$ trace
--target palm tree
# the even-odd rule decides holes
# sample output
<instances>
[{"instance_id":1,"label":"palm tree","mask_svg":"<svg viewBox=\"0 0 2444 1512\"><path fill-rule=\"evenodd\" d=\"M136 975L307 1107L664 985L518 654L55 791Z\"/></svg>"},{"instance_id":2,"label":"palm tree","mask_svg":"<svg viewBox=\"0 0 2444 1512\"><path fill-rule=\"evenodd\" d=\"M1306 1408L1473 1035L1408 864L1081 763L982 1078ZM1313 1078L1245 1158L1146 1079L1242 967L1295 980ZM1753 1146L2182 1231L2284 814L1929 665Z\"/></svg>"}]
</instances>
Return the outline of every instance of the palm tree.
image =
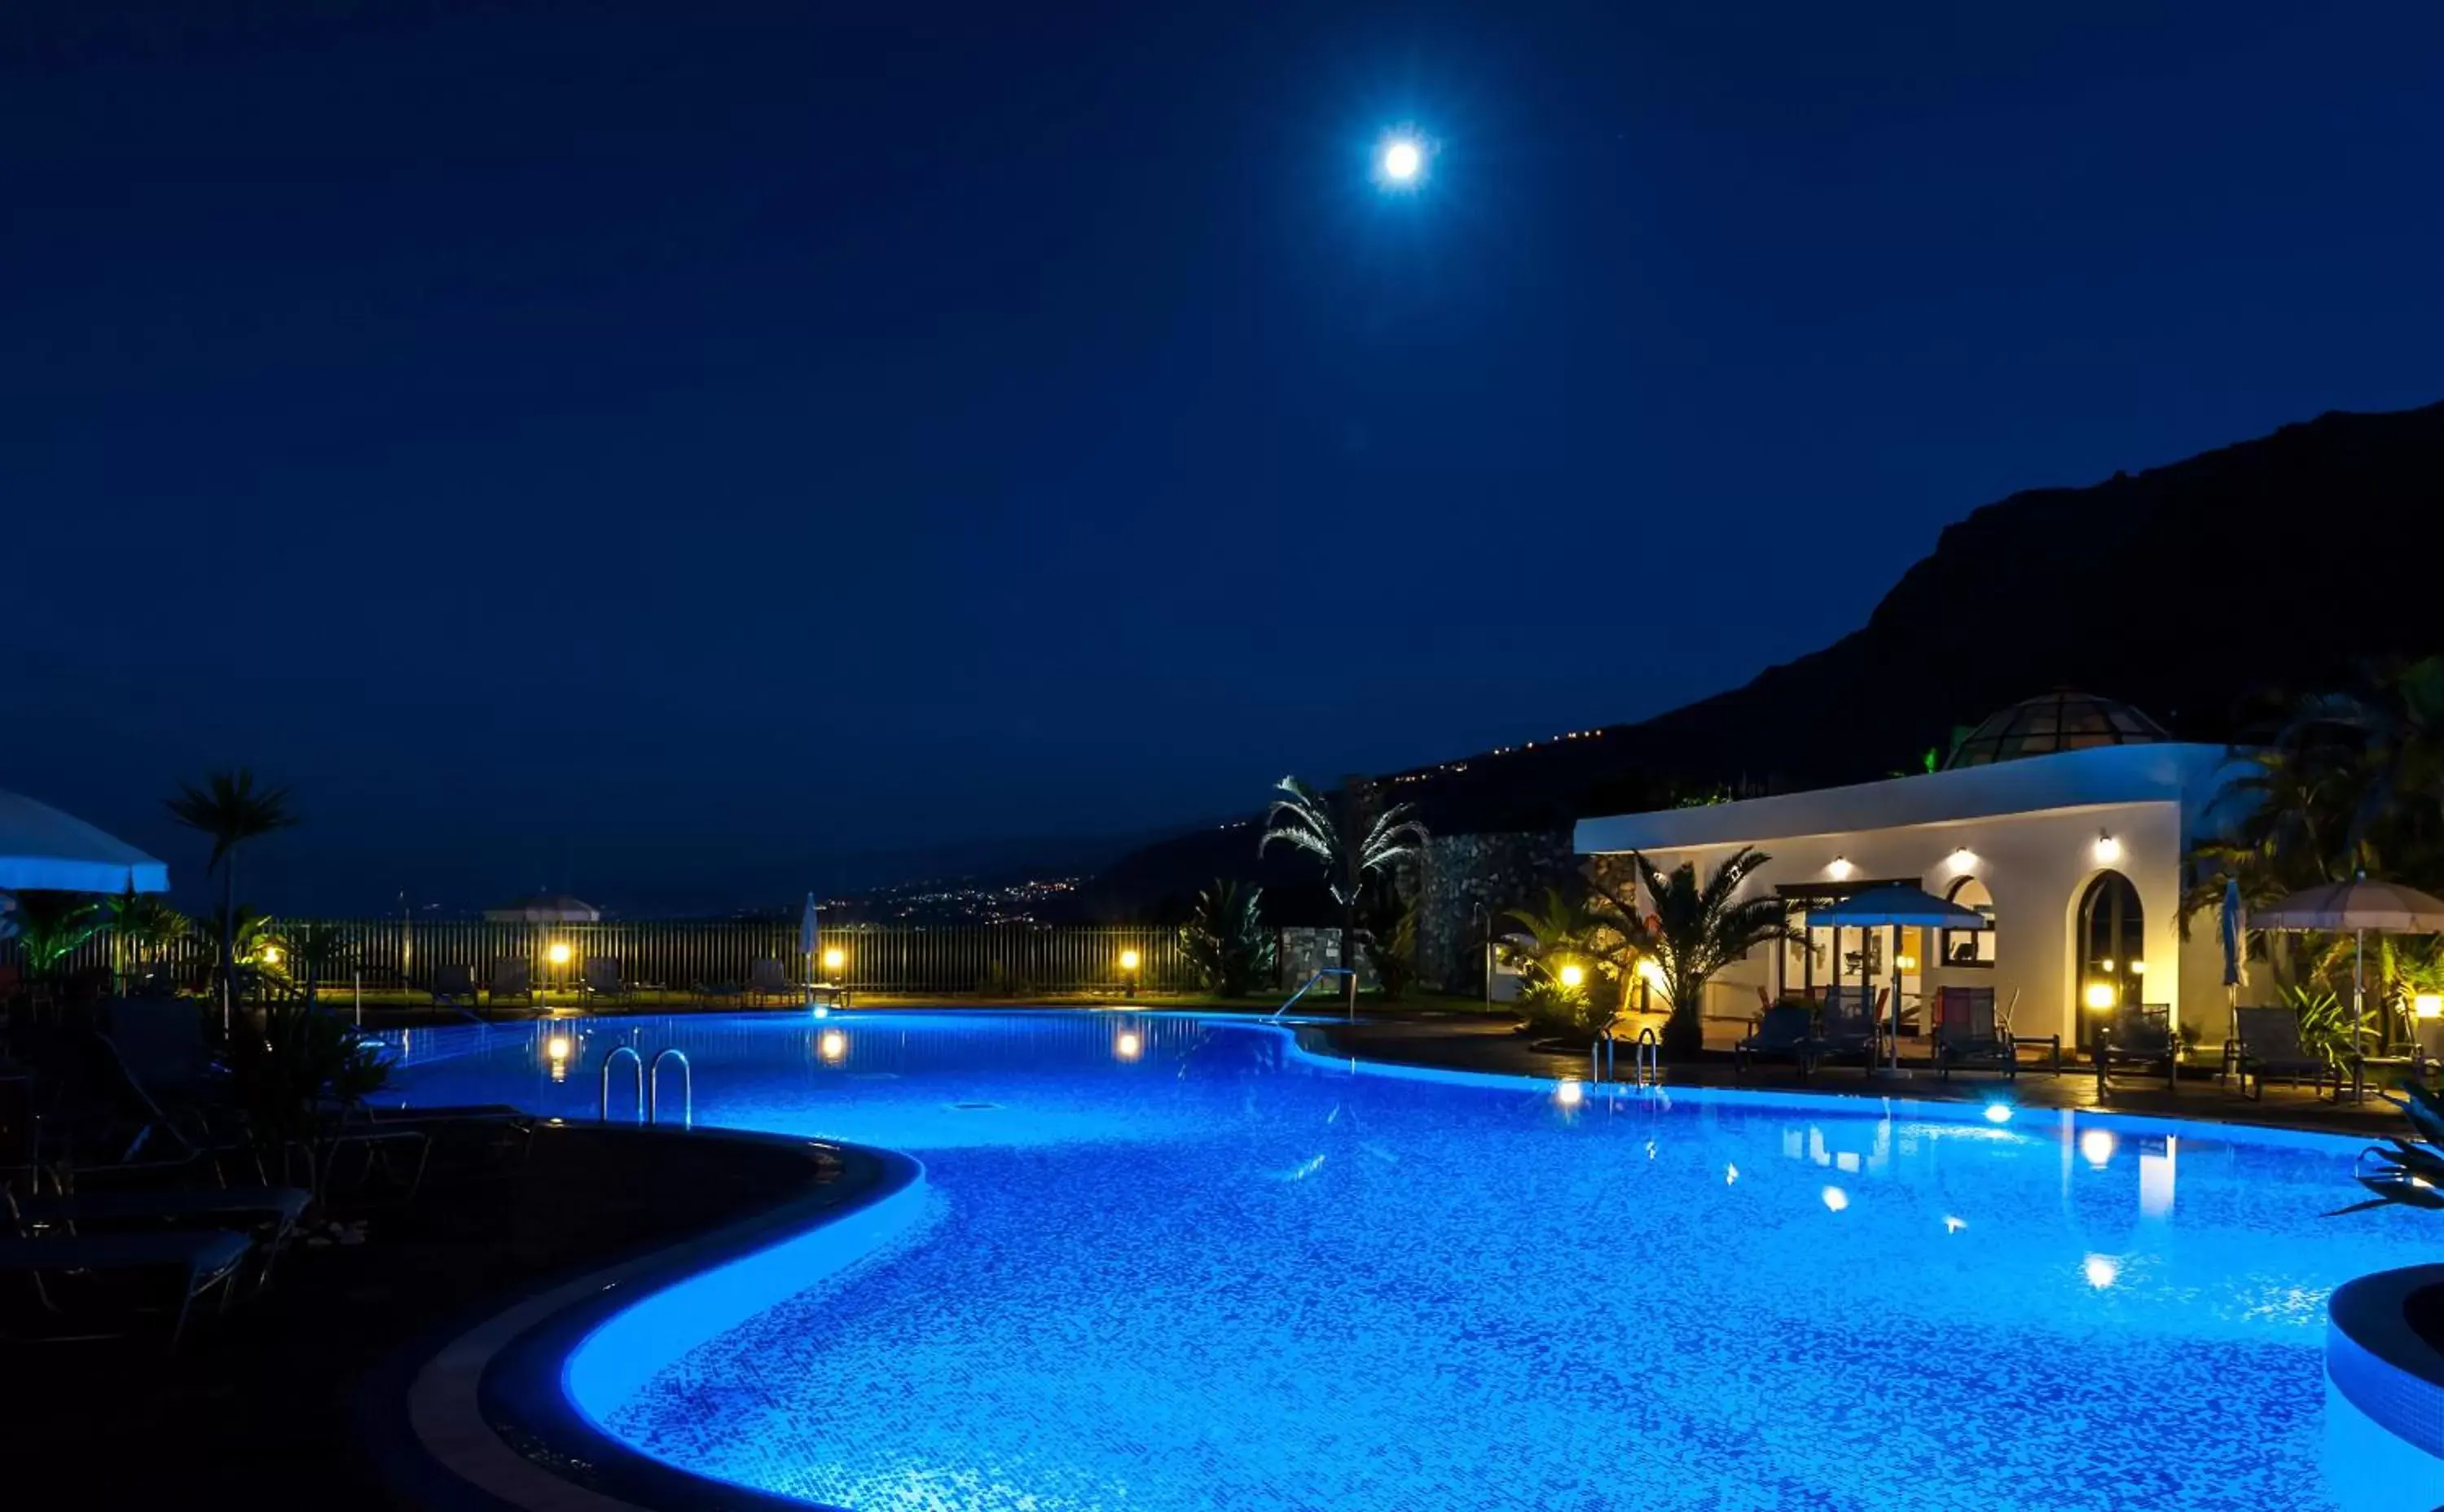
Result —
<instances>
[{"instance_id":1,"label":"palm tree","mask_svg":"<svg viewBox=\"0 0 2444 1512\"><path fill-rule=\"evenodd\" d=\"M1599 882L1591 884L1603 900L1601 910L1630 949L1656 961L1657 985L1671 1012L1662 1037L1665 1049L1676 1056L1694 1055L1703 1045L1702 999L1705 984L1724 968L1746 957L1758 945L1779 942L1805 943L1805 931L1788 922L1782 899L1769 894L1739 898L1741 884L1771 859L1768 855L1745 847L1724 860L1701 887L1694 863L1685 862L1667 876L1638 853L1630 860L1651 902L1652 928L1639 910L1636 898Z\"/></svg>"},{"instance_id":2,"label":"palm tree","mask_svg":"<svg viewBox=\"0 0 2444 1512\"><path fill-rule=\"evenodd\" d=\"M1593 968L1599 974L1620 981L1624 994L1639 953L1617 924L1612 911L1596 909L1583 891L1548 884L1540 902L1512 909L1503 916L1525 931L1533 942L1524 954L1537 976L1557 979L1561 968L1573 960Z\"/></svg>"},{"instance_id":3,"label":"palm tree","mask_svg":"<svg viewBox=\"0 0 2444 1512\"><path fill-rule=\"evenodd\" d=\"M138 894L131 889L109 899L105 905L113 940L114 969L123 977L138 964L139 955L149 951L157 957L188 933L192 922L157 894Z\"/></svg>"},{"instance_id":4,"label":"palm tree","mask_svg":"<svg viewBox=\"0 0 2444 1512\"><path fill-rule=\"evenodd\" d=\"M1284 777L1266 814L1266 828L1259 843L1259 855L1277 841L1314 857L1324 867L1327 888L1342 914L1338 963L1345 973L1347 1002L1354 1012L1356 986L1354 950L1360 895L1369 878L1421 852L1428 835L1406 803L1383 806L1371 784L1353 777L1333 796L1321 795L1295 776Z\"/></svg>"},{"instance_id":5,"label":"palm tree","mask_svg":"<svg viewBox=\"0 0 2444 1512\"><path fill-rule=\"evenodd\" d=\"M2444 818L2444 657L2432 656L2363 674L2359 690L2303 698L2276 740L2274 748L2304 767L2310 778L2332 784L2344 823L2338 876L2378 868L2379 857L2398 874L2410 862L2435 859Z\"/></svg>"},{"instance_id":6,"label":"palm tree","mask_svg":"<svg viewBox=\"0 0 2444 1512\"><path fill-rule=\"evenodd\" d=\"M1272 970L1278 943L1264 926L1261 913L1261 887L1241 888L1235 880L1218 877L1213 885L1197 894L1191 917L1178 932L1183 952L1208 990L1229 998L1243 997L1258 977Z\"/></svg>"},{"instance_id":7,"label":"palm tree","mask_svg":"<svg viewBox=\"0 0 2444 1512\"><path fill-rule=\"evenodd\" d=\"M225 1027L232 1010L237 908L235 901L235 853L243 843L298 822L287 802L289 788L257 787L251 769L208 772L204 784L181 784L181 792L165 802L178 823L211 837L213 842L207 872L219 871L222 880L220 978Z\"/></svg>"},{"instance_id":8,"label":"palm tree","mask_svg":"<svg viewBox=\"0 0 2444 1512\"><path fill-rule=\"evenodd\" d=\"M73 954L102 931L103 917L100 904L89 895L72 893L29 890L17 894L14 913L16 938L31 977L39 981L50 977Z\"/></svg>"}]
</instances>

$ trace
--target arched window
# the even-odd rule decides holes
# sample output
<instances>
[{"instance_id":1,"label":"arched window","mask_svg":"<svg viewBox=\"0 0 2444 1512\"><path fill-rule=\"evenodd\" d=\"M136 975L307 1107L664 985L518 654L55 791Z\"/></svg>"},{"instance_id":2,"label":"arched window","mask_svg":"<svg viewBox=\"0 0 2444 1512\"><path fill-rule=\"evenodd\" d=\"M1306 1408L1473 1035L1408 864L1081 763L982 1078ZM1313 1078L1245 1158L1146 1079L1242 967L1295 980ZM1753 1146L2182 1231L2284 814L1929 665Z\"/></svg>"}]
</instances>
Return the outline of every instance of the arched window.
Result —
<instances>
[{"instance_id":1,"label":"arched window","mask_svg":"<svg viewBox=\"0 0 2444 1512\"><path fill-rule=\"evenodd\" d=\"M1948 901L1981 913L1989 923L1984 931L1965 930L1942 930L1939 945L1941 964L1947 968L1976 968L1992 967L1996 960L1995 911L1990 892L1982 881L1972 876L1964 876L1954 882L1946 894Z\"/></svg>"},{"instance_id":2,"label":"arched window","mask_svg":"<svg viewBox=\"0 0 2444 1512\"><path fill-rule=\"evenodd\" d=\"M2079 1039L2084 1044L2091 1025L2101 1022L2114 1007L2140 1003L2143 986L2144 922L2138 891L2128 878L2116 871L2100 873L2081 897L2077 922Z\"/></svg>"}]
</instances>

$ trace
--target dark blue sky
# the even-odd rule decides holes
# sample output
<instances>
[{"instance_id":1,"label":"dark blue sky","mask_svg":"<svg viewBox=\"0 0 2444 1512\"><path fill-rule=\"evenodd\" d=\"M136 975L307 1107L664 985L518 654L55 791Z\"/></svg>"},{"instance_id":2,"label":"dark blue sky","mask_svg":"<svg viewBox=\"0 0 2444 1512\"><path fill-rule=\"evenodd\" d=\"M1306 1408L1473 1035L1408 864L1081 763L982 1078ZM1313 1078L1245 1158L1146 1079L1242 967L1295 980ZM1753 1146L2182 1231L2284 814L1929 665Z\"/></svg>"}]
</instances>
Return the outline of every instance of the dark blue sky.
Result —
<instances>
[{"instance_id":1,"label":"dark blue sky","mask_svg":"<svg viewBox=\"0 0 2444 1512\"><path fill-rule=\"evenodd\" d=\"M757 901L870 871L868 853L999 838L1137 831L1251 806L1274 775L1381 769L1671 707L1847 631L1947 521L2020 486L2094 481L2337 408L2398 408L2444 396L2444 7L2271 4L1370 6L631 4L127 6L71 0L0 14L0 588L10 647L0 777L199 868L157 806L177 777L236 762L295 784L309 826L267 847L250 891L274 908L373 905L401 889L464 905L546 881L635 908ZM1439 140L1431 185L1398 200L1370 185L1370 149L1404 120Z\"/></svg>"}]
</instances>

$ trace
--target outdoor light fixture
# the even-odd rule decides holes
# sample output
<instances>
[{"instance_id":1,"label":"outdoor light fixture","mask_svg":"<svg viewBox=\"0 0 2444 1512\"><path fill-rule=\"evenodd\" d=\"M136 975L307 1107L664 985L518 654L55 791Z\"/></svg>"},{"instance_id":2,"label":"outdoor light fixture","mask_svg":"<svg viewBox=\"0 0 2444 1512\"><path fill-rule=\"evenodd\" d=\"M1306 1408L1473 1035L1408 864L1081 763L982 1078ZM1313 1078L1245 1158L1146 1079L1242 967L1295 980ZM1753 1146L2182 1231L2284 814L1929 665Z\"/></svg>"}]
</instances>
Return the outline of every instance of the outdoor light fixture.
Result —
<instances>
[{"instance_id":1,"label":"outdoor light fixture","mask_svg":"<svg viewBox=\"0 0 2444 1512\"><path fill-rule=\"evenodd\" d=\"M1984 1116L1990 1123L2000 1125L2009 1122L2014 1114L2009 1104L1996 1102L1988 1104Z\"/></svg>"},{"instance_id":2,"label":"outdoor light fixture","mask_svg":"<svg viewBox=\"0 0 2444 1512\"><path fill-rule=\"evenodd\" d=\"M1139 969L1140 959L1138 950L1130 949L1121 950L1119 959L1120 968L1125 973L1134 973Z\"/></svg>"},{"instance_id":3,"label":"outdoor light fixture","mask_svg":"<svg viewBox=\"0 0 2444 1512\"><path fill-rule=\"evenodd\" d=\"M1960 1232L1968 1226L1966 1221L1955 1216L1948 1215L1943 1218L1944 1230L1949 1234Z\"/></svg>"},{"instance_id":4,"label":"outdoor light fixture","mask_svg":"<svg viewBox=\"0 0 2444 1512\"><path fill-rule=\"evenodd\" d=\"M2116 969L2116 964L2113 958L2104 958L2099 962L2099 968L2110 973Z\"/></svg>"},{"instance_id":5,"label":"outdoor light fixture","mask_svg":"<svg viewBox=\"0 0 2444 1512\"><path fill-rule=\"evenodd\" d=\"M2133 975L2143 975L2147 968L2143 961L2134 960L2127 964L2127 971Z\"/></svg>"},{"instance_id":6,"label":"outdoor light fixture","mask_svg":"<svg viewBox=\"0 0 2444 1512\"><path fill-rule=\"evenodd\" d=\"M2112 864L2120 858L2122 848L2120 840L2108 832L2101 830L2094 850L2095 857L2100 863Z\"/></svg>"},{"instance_id":7,"label":"outdoor light fixture","mask_svg":"<svg viewBox=\"0 0 2444 1512\"><path fill-rule=\"evenodd\" d=\"M1581 988L1584 980L1584 969L1578 963L1569 963L1560 967L1559 979L1564 987L1573 989Z\"/></svg>"},{"instance_id":8,"label":"outdoor light fixture","mask_svg":"<svg viewBox=\"0 0 2444 1512\"><path fill-rule=\"evenodd\" d=\"M1828 1186L1823 1189L1821 1195L1823 1203L1829 1210L1837 1213L1845 1210L1850 1202L1844 1190L1839 1187Z\"/></svg>"},{"instance_id":9,"label":"outdoor light fixture","mask_svg":"<svg viewBox=\"0 0 2444 1512\"><path fill-rule=\"evenodd\" d=\"M1141 1056L1143 1045L1141 1035L1133 1031L1123 1031L1115 1039L1115 1058L1124 1060L1136 1060Z\"/></svg>"},{"instance_id":10,"label":"outdoor light fixture","mask_svg":"<svg viewBox=\"0 0 2444 1512\"><path fill-rule=\"evenodd\" d=\"M2444 1016L2444 994L2434 992L2421 992L2415 995L2413 999L2414 1015L2420 1019L2435 1019Z\"/></svg>"},{"instance_id":11,"label":"outdoor light fixture","mask_svg":"<svg viewBox=\"0 0 2444 1512\"><path fill-rule=\"evenodd\" d=\"M267 945L262 947L260 954L264 963L270 966L278 966L282 958L282 952L278 945Z\"/></svg>"},{"instance_id":12,"label":"outdoor light fixture","mask_svg":"<svg viewBox=\"0 0 2444 1512\"><path fill-rule=\"evenodd\" d=\"M1895 964L1898 969L1905 973L1917 971L1919 962L1914 954L1902 952L1896 955Z\"/></svg>"},{"instance_id":13,"label":"outdoor light fixture","mask_svg":"<svg viewBox=\"0 0 2444 1512\"><path fill-rule=\"evenodd\" d=\"M571 1048L570 1041L565 1036L554 1035L546 1042L546 1054L549 1060L556 1064L565 1062L568 1058Z\"/></svg>"},{"instance_id":14,"label":"outdoor light fixture","mask_svg":"<svg viewBox=\"0 0 2444 1512\"><path fill-rule=\"evenodd\" d=\"M2084 989L2084 1004L2091 1010L2107 1010L2113 1008L2119 1001L2119 993L2113 984L2104 982L2090 982Z\"/></svg>"},{"instance_id":15,"label":"outdoor light fixture","mask_svg":"<svg viewBox=\"0 0 2444 1512\"><path fill-rule=\"evenodd\" d=\"M2083 1262L2083 1272L2089 1284L2098 1289L2109 1288L2118 1281L2119 1265L2115 1261L2105 1256L2091 1254Z\"/></svg>"},{"instance_id":16,"label":"outdoor light fixture","mask_svg":"<svg viewBox=\"0 0 2444 1512\"><path fill-rule=\"evenodd\" d=\"M1826 867L1827 874L1837 881L1845 880L1852 875L1855 869L1852 863L1844 857L1837 856Z\"/></svg>"},{"instance_id":17,"label":"outdoor light fixture","mask_svg":"<svg viewBox=\"0 0 2444 1512\"><path fill-rule=\"evenodd\" d=\"M845 963L845 952L842 948L834 947L825 950L823 953L823 964L826 972L836 975L842 970Z\"/></svg>"},{"instance_id":18,"label":"outdoor light fixture","mask_svg":"<svg viewBox=\"0 0 2444 1512\"><path fill-rule=\"evenodd\" d=\"M547 948L546 956L549 963L556 967L565 966L568 963L571 953L570 947L565 942L554 942Z\"/></svg>"},{"instance_id":19,"label":"outdoor light fixture","mask_svg":"<svg viewBox=\"0 0 2444 1512\"><path fill-rule=\"evenodd\" d=\"M1979 858L1968 848L1964 846L1954 849L1950 857L1950 864L1955 873L1964 873L1973 868Z\"/></svg>"},{"instance_id":20,"label":"outdoor light fixture","mask_svg":"<svg viewBox=\"0 0 2444 1512\"><path fill-rule=\"evenodd\" d=\"M1739 1177L1739 1173L1735 1164L1727 1164L1725 1181L1726 1186L1735 1185Z\"/></svg>"},{"instance_id":21,"label":"outdoor light fixture","mask_svg":"<svg viewBox=\"0 0 2444 1512\"><path fill-rule=\"evenodd\" d=\"M818 1053L824 1061L836 1063L843 1060L847 1049L847 1042L845 1034L839 1030L826 1030L821 1036L818 1042Z\"/></svg>"},{"instance_id":22,"label":"outdoor light fixture","mask_svg":"<svg viewBox=\"0 0 2444 1512\"><path fill-rule=\"evenodd\" d=\"M2093 1168L2102 1169L2110 1160L2115 1152L2117 1143L2115 1136L2110 1131L2098 1128L2088 1130L2082 1134L2080 1141L2080 1152Z\"/></svg>"},{"instance_id":23,"label":"outdoor light fixture","mask_svg":"<svg viewBox=\"0 0 2444 1512\"><path fill-rule=\"evenodd\" d=\"M1576 1080L1564 1080L1556 1088L1555 1096L1557 1103L1564 1108L1576 1108L1583 1103L1584 1093L1583 1084Z\"/></svg>"},{"instance_id":24,"label":"outdoor light fixture","mask_svg":"<svg viewBox=\"0 0 2444 1512\"><path fill-rule=\"evenodd\" d=\"M1637 975L1651 986L1659 988L1667 985L1665 974L1658 962L1652 957L1641 957L1635 968Z\"/></svg>"},{"instance_id":25,"label":"outdoor light fixture","mask_svg":"<svg viewBox=\"0 0 2444 1512\"><path fill-rule=\"evenodd\" d=\"M1424 181L1433 152L1433 143L1412 131L1400 130L1386 135L1377 148L1374 157L1375 177L1379 187L1390 192L1407 192L1416 188Z\"/></svg>"}]
</instances>

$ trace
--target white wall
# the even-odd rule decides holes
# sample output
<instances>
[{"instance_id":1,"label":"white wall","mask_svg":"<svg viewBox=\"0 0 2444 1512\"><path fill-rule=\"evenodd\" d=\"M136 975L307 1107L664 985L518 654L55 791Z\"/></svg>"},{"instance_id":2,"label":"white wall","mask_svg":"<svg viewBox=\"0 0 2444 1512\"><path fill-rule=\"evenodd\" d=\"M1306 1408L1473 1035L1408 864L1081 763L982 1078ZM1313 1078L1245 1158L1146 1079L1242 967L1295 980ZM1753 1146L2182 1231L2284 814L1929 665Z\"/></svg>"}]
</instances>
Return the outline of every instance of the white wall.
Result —
<instances>
[{"instance_id":1,"label":"white wall","mask_svg":"<svg viewBox=\"0 0 2444 1512\"><path fill-rule=\"evenodd\" d=\"M2217 949L2211 926L2183 947L2177 930L2184 804L2169 799L1756 840L1772 858L1748 884L1752 892L1770 893L1779 885L1833 882L1836 857L1848 861L1851 880L1911 879L1941 897L1965 869L1981 879L1991 894L1996 916L1996 963L1990 969L1945 968L1929 943L1920 976L1927 996L1943 985L1993 986L1999 1007L2016 1002L2012 1026L2022 1034L2061 1033L2066 1049L2074 1042L2079 986L2074 979L2076 908L2089 881L2107 867L2097 856L2100 833L2114 836L2120 853L2109 868L2128 876L2139 894L2146 951L2146 1001L2176 1004L2177 1018L2204 1029L2209 1043L2220 1042L2225 1024ZM1772 985L1773 950L1766 948L1724 973L1706 1005L1710 1013L1740 1017L1755 1009L1755 986ZM1664 871L1693 860L1703 876L1738 846L1727 842L1646 852Z\"/></svg>"}]
</instances>

